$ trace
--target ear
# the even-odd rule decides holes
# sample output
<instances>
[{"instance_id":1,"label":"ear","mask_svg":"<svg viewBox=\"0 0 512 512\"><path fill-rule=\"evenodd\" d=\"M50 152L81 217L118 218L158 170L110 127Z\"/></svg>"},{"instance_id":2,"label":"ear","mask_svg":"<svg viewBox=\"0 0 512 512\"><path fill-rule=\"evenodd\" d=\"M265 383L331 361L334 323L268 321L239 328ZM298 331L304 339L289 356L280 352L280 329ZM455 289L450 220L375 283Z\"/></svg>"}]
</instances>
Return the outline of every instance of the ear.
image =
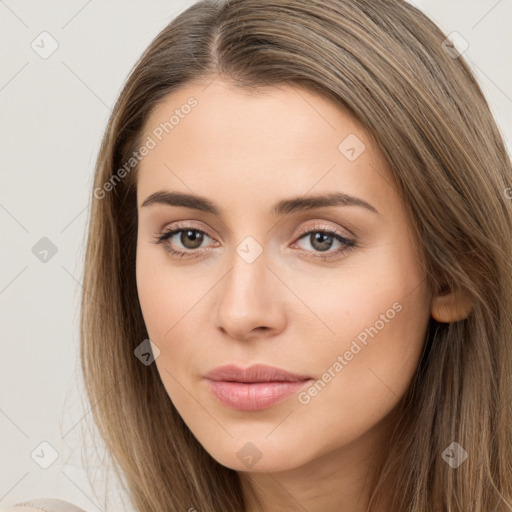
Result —
<instances>
[{"instance_id":1,"label":"ear","mask_svg":"<svg viewBox=\"0 0 512 512\"><path fill-rule=\"evenodd\" d=\"M453 291L449 288L445 286L441 290L432 300L431 313L432 317L437 321L441 323L449 323L461 320L467 317L471 312L474 306L468 296L459 291Z\"/></svg>"}]
</instances>

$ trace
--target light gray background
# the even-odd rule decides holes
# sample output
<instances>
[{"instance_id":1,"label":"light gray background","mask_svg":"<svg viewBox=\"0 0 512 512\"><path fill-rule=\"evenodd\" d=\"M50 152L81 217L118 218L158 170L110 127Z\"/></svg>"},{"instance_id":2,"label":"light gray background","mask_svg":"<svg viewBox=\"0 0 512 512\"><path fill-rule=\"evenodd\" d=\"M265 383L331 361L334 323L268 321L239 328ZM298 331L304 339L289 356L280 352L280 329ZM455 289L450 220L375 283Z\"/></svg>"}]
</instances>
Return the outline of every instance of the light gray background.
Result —
<instances>
[{"instance_id":1,"label":"light gray background","mask_svg":"<svg viewBox=\"0 0 512 512\"><path fill-rule=\"evenodd\" d=\"M78 338L79 304L86 225L93 168L101 137L113 104L132 65L157 33L179 12L194 2L188 1L81 0L48 2L0 0L0 42L2 49L0 79L0 138L2 142L1 161L0 215L1 235L0 303L3 334L0 343L0 507L30 498L47 496L68 500L90 512L105 509L103 484L92 490L83 468L81 440L90 418L90 405L85 402L78 370ZM425 12L447 33L458 32L470 45L464 53L484 91L510 150L512 139L512 68L510 64L512 0L415 0L415 4ZM33 41L42 48L40 33L47 31L58 43L58 49L45 60L30 47ZM44 263L31 250L42 237L49 238L58 251ZM52 448L59 456L47 470L36 464L51 462ZM109 501L118 504L113 485L109 483ZM104 482L103 472L93 470L95 481ZM129 510L125 505L113 505L113 510Z\"/></svg>"}]
</instances>

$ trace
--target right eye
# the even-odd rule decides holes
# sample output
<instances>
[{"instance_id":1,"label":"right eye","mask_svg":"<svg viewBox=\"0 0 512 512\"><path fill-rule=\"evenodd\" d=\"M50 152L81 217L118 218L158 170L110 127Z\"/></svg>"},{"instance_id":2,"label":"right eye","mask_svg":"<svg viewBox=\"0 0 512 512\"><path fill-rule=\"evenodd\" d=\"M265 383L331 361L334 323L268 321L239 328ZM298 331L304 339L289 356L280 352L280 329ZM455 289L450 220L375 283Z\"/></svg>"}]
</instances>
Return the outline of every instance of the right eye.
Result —
<instances>
[{"instance_id":1,"label":"right eye","mask_svg":"<svg viewBox=\"0 0 512 512\"><path fill-rule=\"evenodd\" d=\"M188 226L189 227L184 227L180 226L179 228L174 228L168 229L156 236L156 241L155 243L163 245L166 251L174 256L183 257L195 256L195 253L206 237L210 238L205 231ZM175 246L178 242L182 244L182 248ZM176 241L172 239L176 237Z\"/></svg>"}]
</instances>

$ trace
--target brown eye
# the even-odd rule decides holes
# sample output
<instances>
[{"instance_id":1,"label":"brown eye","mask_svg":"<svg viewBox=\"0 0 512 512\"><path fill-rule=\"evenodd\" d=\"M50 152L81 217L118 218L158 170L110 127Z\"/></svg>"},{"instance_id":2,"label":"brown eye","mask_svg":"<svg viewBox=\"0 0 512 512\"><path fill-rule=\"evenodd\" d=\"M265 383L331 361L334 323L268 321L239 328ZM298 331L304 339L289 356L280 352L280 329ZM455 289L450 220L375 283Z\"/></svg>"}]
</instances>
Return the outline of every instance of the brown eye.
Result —
<instances>
[{"instance_id":1,"label":"brown eye","mask_svg":"<svg viewBox=\"0 0 512 512\"><path fill-rule=\"evenodd\" d=\"M338 257L353 249L356 245L355 241L347 238L337 231L330 228L315 228L313 225L313 228L303 230L299 233L299 237L294 245L298 246L308 253L308 257L324 259L325 260ZM300 244L301 241L309 242L305 247Z\"/></svg>"},{"instance_id":2,"label":"brown eye","mask_svg":"<svg viewBox=\"0 0 512 512\"><path fill-rule=\"evenodd\" d=\"M188 229L190 230L182 230L181 232L180 241L186 249L196 249L200 246L202 242L204 237L204 233L200 231L196 230Z\"/></svg>"},{"instance_id":3,"label":"brown eye","mask_svg":"<svg viewBox=\"0 0 512 512\"><path fill-rule=\"evenodd\" d=\"M330 249L334 242L334 237L333 235L321 232L316 232L309 235L309 239L311 246L315 249L319 251L326 251Z\"/></svg>"},{"instance_id":4,"label":"brown eye","mask_svg":"<svg viewBox=\"0 0 512 512\"><path fill-rule=\"evenodd\" d=\"M201 247L206 238L211 238L202 230L190 227L175 227L177 228L167 230L157 235L155 243L163 245L165 250L170 254L181 258L188 257L197 256L202 252Z\"/></svg>"}]
</instances>

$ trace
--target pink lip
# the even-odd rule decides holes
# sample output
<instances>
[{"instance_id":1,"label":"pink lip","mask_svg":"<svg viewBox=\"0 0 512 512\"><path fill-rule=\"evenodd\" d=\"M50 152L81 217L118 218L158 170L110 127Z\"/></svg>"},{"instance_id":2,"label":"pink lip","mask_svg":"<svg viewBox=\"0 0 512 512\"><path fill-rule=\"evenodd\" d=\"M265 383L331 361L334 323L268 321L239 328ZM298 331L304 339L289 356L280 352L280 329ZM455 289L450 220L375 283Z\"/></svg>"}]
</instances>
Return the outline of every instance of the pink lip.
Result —
<instances>
[{"instance_id":1,"label":"pink lip","mask_svg":"<svg viewBox=\"0 0 512 512\"><path fill-rule=\"evenodd\" d=\"M279 368L260 364L244 369L232 364L219 367L207 373L205 377L213 394L219 401L228 406L239 410L254 411L268 408L280 402L296 392L312 379L308 376L294 374Z\"/></svg>"}]
</instances>

